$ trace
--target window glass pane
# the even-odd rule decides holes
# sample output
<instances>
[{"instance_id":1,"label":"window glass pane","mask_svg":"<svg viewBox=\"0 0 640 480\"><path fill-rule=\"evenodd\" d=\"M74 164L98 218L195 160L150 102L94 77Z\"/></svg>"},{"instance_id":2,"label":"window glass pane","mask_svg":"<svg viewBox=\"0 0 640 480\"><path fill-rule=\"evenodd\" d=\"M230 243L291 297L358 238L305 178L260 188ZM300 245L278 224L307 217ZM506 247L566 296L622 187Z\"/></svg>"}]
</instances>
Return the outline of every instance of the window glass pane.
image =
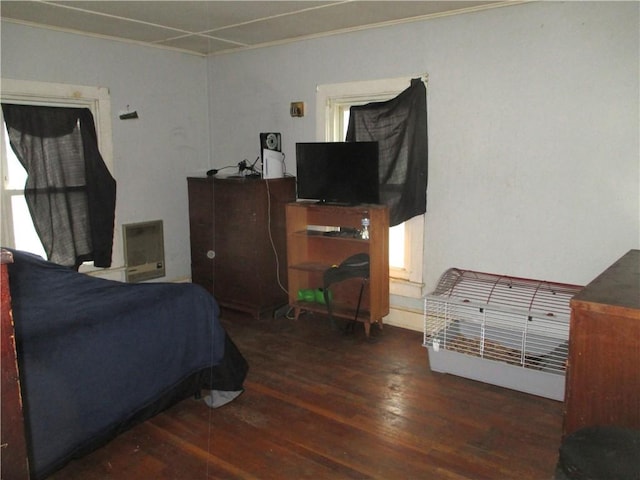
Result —
<instances>
[{"instance_id":1,"label":"window glass pane","mask_svg":"<svg viewBox=\"0 0 640 480\"><path fill-rule=\"evenodd\" d=\"M3 133L5 137L5 143L4 143L6 150L7 167L5 188L23 190L26 182L27 176L26 171L15 155L10 145L6 127L3 122L2 127Z\"/></svg>"},{"instance_id":2,"label":"window glass pane","mask_svg":"<svg viewBox=\"0 0 640 480\"><path fill-rule=\"evenodd\" d=\"M405 224L403 223L389 228L389 261L390 267L403 268L405 267L405 260L404 256L405 250Z\"/></svg>"},{"instance_id":3,"label":"window glass pane","mask_svg":"<svg viewBox=\"0 0 640 480\"><path fill-rule=\"evenodd\" d=\"M26 171L15 155L10 145L5 124L3 121L1 126L4 137L4 141L3 145L4 149L3 156L6 163L4 189L5 197L10 203L10 212L7 212L7 218L12 220L13 234L13 239L8 238L10 245L17 249L34 253L46 258L45 251L35 230L33 223L23 192L27 177Z\"/></svg>"},{"instance_id":4,"label":"window glass pane","mask_svg":"<svg viewBox=\"0 0 640 480\"><path fill-rule=\"evenodd\" d=\"M346 139L346 135L348 127L349 122L350 112L349 107L347 107L343 110L342 127L342 136L341 141L347 140Z\"/></svg>"},{"instance_id":5,"label":"window glass pane","mask_svg":"<svg viewBox=\"0 0 640 480\"><path fill-rule=\"evenodd\" d=\"M15 247L17 249L34 253L46 258L44 249L35 230L25 199L24 195L11 195L11 202Z\"/></svg>"}]
</instances>

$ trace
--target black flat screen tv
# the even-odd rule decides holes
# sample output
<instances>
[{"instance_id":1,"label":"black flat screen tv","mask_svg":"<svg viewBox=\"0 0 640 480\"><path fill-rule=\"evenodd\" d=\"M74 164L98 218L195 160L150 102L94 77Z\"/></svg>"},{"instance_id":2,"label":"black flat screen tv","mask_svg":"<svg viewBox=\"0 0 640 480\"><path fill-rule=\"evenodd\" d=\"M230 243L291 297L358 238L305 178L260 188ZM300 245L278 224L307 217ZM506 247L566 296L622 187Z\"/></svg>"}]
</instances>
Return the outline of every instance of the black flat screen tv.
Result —
<instances>
[{"instance_id":1,"label":"black flat screen tv","mask_svg":"<svg viewBox=\"0 0 640 480\"><path fill-rule=\"evenodd\" d=\"M314 200L321 203L353 205L362 204L379 204L379 157L378 142L311 142L311 143L296 143L296 160L297 198L303 200Z\"/></svg>"}]
</instances>

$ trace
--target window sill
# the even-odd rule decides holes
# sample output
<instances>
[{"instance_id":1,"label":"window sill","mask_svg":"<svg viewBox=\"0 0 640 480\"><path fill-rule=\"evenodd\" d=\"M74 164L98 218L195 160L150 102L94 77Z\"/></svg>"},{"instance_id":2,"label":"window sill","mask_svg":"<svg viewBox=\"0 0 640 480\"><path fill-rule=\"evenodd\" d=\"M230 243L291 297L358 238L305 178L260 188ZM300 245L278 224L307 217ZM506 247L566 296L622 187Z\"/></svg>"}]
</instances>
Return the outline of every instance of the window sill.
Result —
<instances>
[{"instance_id":1,"label":"window sill","mask_svg":"<svg viewBox=\"0 0 640 480\"><path fill-rule=\"evenodd\" d=\"M423 298L423 292L424 284L409 281L409 280L397 278L390 278L390 294L404 297L415 298Z\"/></svg>"},{"instance_id":2,"label":"window sill","mask_svg":"<svg viewBox=\"0 0 640 480\"><path fill-rule=\"evenodd\" d=\"M87 274L87 275L105 279L118 281L123 282L125 277L124 275L125 267L121 267L99 268L87 263L80 266L81 267L77 270L81 273Z\"/></svg>"}]
</instances>

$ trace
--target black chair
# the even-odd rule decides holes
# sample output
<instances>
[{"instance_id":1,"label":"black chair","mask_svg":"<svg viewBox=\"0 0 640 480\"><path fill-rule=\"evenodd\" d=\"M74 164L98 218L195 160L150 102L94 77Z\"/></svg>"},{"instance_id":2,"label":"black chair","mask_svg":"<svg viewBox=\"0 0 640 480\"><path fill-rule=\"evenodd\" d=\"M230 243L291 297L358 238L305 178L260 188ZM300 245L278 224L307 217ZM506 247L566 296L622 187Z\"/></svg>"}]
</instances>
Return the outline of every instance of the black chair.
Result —
<instances>
[{"instance_id":1,"label":"black chair","mask_svg":"<svg viewBox=\"0 0 640 480\"><path fill-rule=\"evenodd\" d=\"M354 319L349 322L345 328L346 333L352 332L357 322L363 294L365 286L369 279L369 268L370 258L368 254L364 253L360 253L351 256L346 259L338 266L333 266L325 271L323 277L323 290L324 298L330 320L333 327L337 328L333 315L331 303L332 301L330 290L331 286L342 281L353 278L361 278L362 282L357 303Z\"/></svg>"}]
</instances>

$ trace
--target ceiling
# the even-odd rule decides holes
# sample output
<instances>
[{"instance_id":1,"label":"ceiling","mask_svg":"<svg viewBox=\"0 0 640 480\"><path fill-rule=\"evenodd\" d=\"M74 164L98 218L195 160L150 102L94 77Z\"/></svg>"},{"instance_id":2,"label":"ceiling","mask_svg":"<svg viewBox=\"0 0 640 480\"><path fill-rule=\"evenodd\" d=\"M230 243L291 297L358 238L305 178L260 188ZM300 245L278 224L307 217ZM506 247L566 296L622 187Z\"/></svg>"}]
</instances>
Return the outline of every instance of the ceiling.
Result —
<instances>
[{"instance_id":1,"label":"ceiling","mask_svg":"<svg viewBox=\"0 0 640 480\"><path fill-rule=\"evenodd\" d=\"M366 1L352 0L330 1L120 1L52 1L30 0L11 1L1 0L0 15L3 20L173 49L200 55L218 54L285 43L303 39L383 26L516 3L512 1L464 1L460 0L440 1Z\"/></svg>"}]
</instances>

